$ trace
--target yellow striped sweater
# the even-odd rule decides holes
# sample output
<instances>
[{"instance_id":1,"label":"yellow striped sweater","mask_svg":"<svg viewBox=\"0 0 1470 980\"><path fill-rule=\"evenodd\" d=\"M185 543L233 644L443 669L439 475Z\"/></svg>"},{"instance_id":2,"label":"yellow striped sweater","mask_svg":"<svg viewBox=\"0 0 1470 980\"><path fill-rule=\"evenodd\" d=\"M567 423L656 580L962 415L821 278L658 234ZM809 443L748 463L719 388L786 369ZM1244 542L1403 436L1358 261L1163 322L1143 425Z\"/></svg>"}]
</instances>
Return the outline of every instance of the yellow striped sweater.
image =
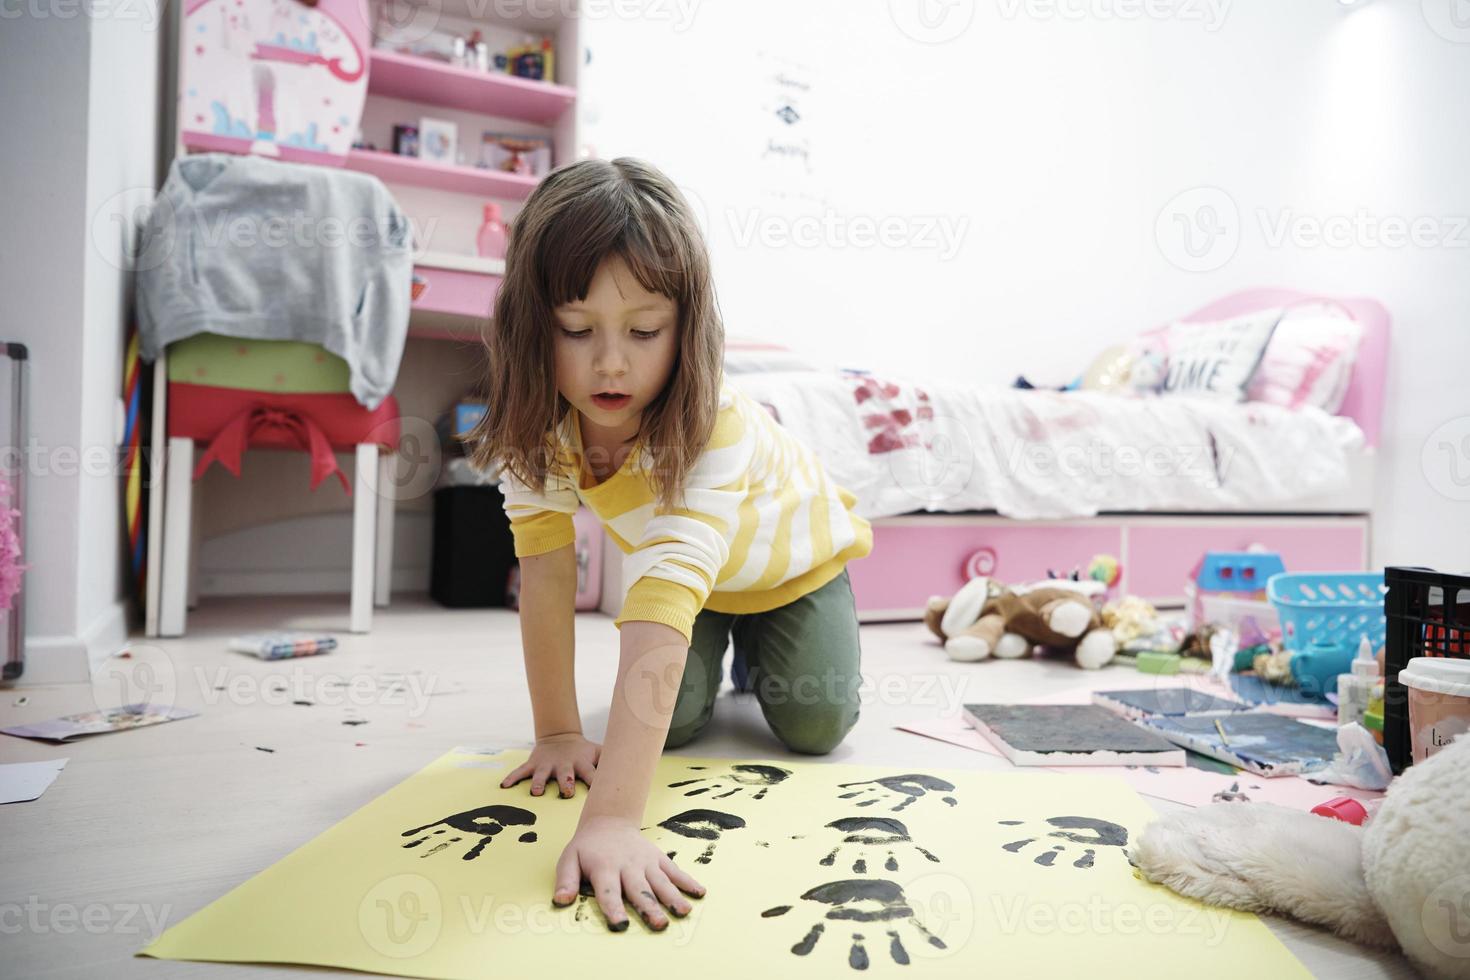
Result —
<instances>
[{"instance_id":1,"label":"yellow striped sweater","mask_svg":"<svg viewBox=\"0 0 1470 980\"><path fill-rule=\"evenodd\" d=\"M724 613L755 613L777 608L819 588L839 575L848 561L868 555L872 545L871 525L852 511L856 497L829 480L815 456L747 395L724 384L711 440L689 473L682 509L661 509L645 475L649 460L635 447L617 472L598 485L583 486L579 414L572 408L556 433L560 451L544 492L537 493L504 471L501 487L518 557L543 554L574 542L572 515L584 503L593 511L624 555L624 581L631 583L616 626L632 620L664 623L690 638L693 622L701 607Z\"/></svg>"}]
</instances>

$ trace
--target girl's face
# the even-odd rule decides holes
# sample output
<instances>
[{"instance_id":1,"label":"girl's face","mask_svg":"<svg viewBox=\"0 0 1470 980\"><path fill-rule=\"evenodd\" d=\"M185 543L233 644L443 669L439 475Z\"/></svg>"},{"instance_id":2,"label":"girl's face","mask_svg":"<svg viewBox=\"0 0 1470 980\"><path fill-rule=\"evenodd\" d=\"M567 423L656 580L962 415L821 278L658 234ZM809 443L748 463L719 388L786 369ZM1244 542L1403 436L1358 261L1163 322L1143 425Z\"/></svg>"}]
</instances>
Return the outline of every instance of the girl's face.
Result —
<instances>
[{"instance_id":1,"label":"girl's face","mask_svg":"<svg viewBox=\"0 0 1470 980\"><path fill-rule=\"evenodd\" d=\"M677 351L677 304L671 298L644 290L621 256L609 256L598 267L585 300L569 302L553 310L557 326L554 343L555 377L559 393L583 415L585 437L616 445L628 441L638 430L642 411L661 393L670 376Z\"/></svg>"}]
</instances>

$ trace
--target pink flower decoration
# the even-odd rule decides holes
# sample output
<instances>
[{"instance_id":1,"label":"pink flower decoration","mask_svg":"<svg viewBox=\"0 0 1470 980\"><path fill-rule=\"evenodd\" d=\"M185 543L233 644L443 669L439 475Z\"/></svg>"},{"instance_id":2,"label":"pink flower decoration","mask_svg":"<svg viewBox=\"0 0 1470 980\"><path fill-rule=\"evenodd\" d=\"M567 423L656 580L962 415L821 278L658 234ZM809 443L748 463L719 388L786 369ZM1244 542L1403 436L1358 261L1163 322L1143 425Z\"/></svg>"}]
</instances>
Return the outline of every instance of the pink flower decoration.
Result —
<instances>
[{"instance_id":1,"label":"pink flower decoration","mask_svg":"<svg viewBox=\"0 0 1470 980\"><path fill-rule=\"evenodd\" d=\"M9 506L13 492L9 482L0 476L0 514L4 519L0 521L0 618L11 608L15 596L20 590L22 573L30 566L20 564L21 546L15 527L15 520L21 512Z\"/></svg>"}]
</instances>

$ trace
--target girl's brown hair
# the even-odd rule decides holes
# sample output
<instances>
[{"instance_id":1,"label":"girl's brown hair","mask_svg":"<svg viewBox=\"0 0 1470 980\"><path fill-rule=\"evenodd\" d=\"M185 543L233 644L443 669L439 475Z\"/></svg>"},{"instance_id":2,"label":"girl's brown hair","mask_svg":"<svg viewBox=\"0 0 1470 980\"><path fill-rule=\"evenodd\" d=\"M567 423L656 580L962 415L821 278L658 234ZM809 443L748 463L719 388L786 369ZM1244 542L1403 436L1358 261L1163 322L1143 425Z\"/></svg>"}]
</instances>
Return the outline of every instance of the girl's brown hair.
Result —
<instances>
[{"instance_id":1,"label":"girl's brown hair","mask_svg":"<svg viewBox=\"0 0 1470 980\"><path fill-rule=\"evenodd\" d=\"M710 439L718 407L724 340L705 243L687 201L663 173L638 159L582 160L554 171L536 187L510 229L505 273L484 338L489 363L487 413L465 437L473 464L485 469L497 462L527 486L543 492L558 450L552 434L571 408L556 388L553 355L556 306L586 298L598 266L609 256L622 257L642 287L677 303L677 354L668 384L644 411L637 437L652 464L648 480L663 507L675 507L689 472Z\"/></svg>"}]
</instances>

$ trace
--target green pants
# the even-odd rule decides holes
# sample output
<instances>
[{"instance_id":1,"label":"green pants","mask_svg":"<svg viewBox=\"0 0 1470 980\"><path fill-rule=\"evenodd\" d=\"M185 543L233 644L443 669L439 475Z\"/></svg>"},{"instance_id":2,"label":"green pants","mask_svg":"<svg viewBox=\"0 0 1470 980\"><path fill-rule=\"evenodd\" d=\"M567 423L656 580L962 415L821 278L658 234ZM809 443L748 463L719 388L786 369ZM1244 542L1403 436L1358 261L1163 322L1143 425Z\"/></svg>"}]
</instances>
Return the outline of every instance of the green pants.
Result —
<instances>
[{"instance_id":1,"label":"green pants","mask_svg":"<svg viewBox=\"0 0 1470 980\"><path fill-rule=\"evenodd\" d=\"M695 618L688 657L665 745L676 748L695 738L708 724L723 677L723 659L732 637L737 654L743 656L748 672L745 689L753 692L773 733L791 751L809 754L827 754L842 741L859 717L860 655L857 615L846 569L824 587L771 611L748 614L721 613L705 609Z\"/></svg>"}]
</instances>

